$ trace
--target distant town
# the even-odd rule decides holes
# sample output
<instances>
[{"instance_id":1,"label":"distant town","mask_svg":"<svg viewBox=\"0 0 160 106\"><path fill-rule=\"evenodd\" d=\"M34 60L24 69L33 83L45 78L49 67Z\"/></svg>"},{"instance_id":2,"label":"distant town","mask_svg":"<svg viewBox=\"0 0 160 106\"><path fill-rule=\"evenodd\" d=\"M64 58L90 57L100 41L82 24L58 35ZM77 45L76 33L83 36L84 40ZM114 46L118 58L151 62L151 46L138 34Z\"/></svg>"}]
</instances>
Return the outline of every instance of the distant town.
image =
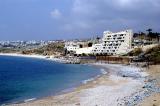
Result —
<instances>
[{"instance_id":1,"label":"distant town","mask_svg":"<svg viewBox=\"0 0 160 106\"><path fill-rule=\"evenodd\" d=\"M160 33L156 32L153 32L152 29L148 29L144 32L135 33L130 29L128 30L120 31L118 32L104 31L102 36L97 36L94 38L82 40L81 39L77 40L63 40L37 41L0 41L0 52L3 53L13 53L32 54L36 54L48 56L59 57L65 57L68 61L69 57L73 57L92 56L137 56L144 54L148 50L154 47L159 47L160 41Z\"/></svg>"}]
</instances>

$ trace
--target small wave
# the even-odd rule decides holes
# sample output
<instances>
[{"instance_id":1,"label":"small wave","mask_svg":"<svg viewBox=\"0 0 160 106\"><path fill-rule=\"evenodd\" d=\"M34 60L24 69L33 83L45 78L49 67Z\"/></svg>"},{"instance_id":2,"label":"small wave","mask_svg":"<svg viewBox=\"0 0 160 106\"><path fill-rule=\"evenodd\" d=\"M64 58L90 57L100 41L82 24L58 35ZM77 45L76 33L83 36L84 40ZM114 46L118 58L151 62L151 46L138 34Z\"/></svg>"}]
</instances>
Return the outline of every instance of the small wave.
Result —
<instances>
[{"instance_id":1,"label":"small wave","mask_svg":"<svg viewBox=\"0 0 160 106\"><path fill-rule=\"evenodd\" d=\"M94 78L90 78L90 79L85 80L81 83L86 84L89 82L94 80Z\"/></svg>"},{"instance_id":2,"label":"small wave","mask_svg":"<svg viewBox=\"0 0 160 106\"><path fill-rule=\"evenodd\" d=\"M105 71L105 69L100 69L101 73L103 74L107 74L109 72Z\"/></svg>"},{"instance_id":3,"label":"small wave","mask_svg":"<svg viewBox=\"0 0 160 106\"><path fill-rule=\"evenodd\" d=\"M32 99L27 99L23 101L25 102L29 102L37 99L35 98L30 98Z\"/></svg>"}]
</instances>

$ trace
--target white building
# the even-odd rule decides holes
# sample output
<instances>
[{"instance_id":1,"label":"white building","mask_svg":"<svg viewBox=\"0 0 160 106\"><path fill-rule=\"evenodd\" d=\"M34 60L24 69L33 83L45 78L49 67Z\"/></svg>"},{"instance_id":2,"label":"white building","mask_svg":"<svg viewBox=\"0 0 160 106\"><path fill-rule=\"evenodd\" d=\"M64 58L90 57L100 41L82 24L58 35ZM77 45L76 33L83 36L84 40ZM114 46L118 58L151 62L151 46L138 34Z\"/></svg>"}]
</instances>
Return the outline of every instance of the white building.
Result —
<instances>
[{"instance_id":1,"label":"white building","mask_svg":"<svg viewBox=\"0 0 160 106\"><path fill-rule=\"evenodd\" d=\"M78 43L74 42L67 42L66 41L65 46L64 48L68 50L66 51L76 52L76 50L80 48L80 45Z\"/></svg>"},{"instance_id":2,"label":"white building","mask_svg":"<svg viewBox=\"0 0 160 106\"><path fill-rule=\"evenodd\" d=\"M95 54L101 54L103 51L103 44L101 43L99 44L94 44L92 47L92 53Z\"/></svg>"},{"instance_id":3,"label":"white building","mask_svg":"<svg viewBox=\"0 0 160 106\"><path fill-rule=\"evenodd\" d=\"M78 55L85 54L91 54L93 49L92 47L86 47L84 48L80 48L76 50L76 54Z\"/></svg>"},{"instance_id":4,"label":"white building","mask_svg":"<svg viewBox=\"0 0 160 106\"><path fill-rule=\"evenodd\" d=\"M104 31L103 35L102 42L101 44L97 44L93 45L92 53L96 54L100 54L100 53L104 54L105 53L109 55L115 55L128 53L131 49L132 39L133 34L132 30L124 30L126 31L116 32L118 33L113 33L109 31Z\"/></svg>"},{"instance_id":5,"label":"white building","mask_svg":"<svg viewBox=\"0 0 160 106\"><path fill-rule=\"evenodd\" d=\"M132 46L132 40L133 34L132 30L127 30L123 31L114 33L109 31L104 31L102 40L101 41L99 44L93 44L92 47L80 47L80 45L83 45L84 41L83 43L77 42L66 42L65 44L65 49L66 47L67 51L71 51L74 52L79 55L80 54L101 54L116 55L125 54L129 52L130 50L131 52Z\"/></svg>"}]
</instances>

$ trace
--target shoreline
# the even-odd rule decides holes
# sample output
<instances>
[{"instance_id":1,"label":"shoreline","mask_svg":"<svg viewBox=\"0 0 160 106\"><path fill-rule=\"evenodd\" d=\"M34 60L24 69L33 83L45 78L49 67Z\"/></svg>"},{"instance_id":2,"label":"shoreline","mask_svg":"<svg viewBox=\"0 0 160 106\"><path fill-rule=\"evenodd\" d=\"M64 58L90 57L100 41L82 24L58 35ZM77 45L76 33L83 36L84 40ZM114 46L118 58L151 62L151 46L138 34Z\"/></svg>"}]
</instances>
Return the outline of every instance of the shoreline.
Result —
<instances>
[{"instance_id":1,"label":"shoreline","mask_svg":"<svg viewBox=\"0 0 160 106\"><path fill-rule=\"evenodd\" d=\"M0 56L8 56L21 57L33 58L46 59L47 59L47 56L39 55L34 54L32 55L28 55L17 53L0 53Z\"/></svg>"},{"instance_id":2,"label":"shoreline","mask_svg":"<svg viewBox=\"0 0 160 106\"><path fill-rule=\"evenodd\" d=\"M51 58L53 57L47 58L47 56L38 55L32 54L34 55L30 54L32 55L27 55L16 53L0 53L0 56L6 56L17 57L32 58L43 59L49 61L57 62L62 63L60 62L59 62L60 60L59 58L59 61L57 61L57 58ZM65 94L72 92L80 86L87 84L87 83L92 81L96 79L104 74L106 74L105 71L103 71L101 72L99 72L101 73L91 78L81 81L81 83L74 87L65 89L53 95L52 96L57 96ZM14 101L10 103L1 104L3 105L7 105L18 104L22 104L26 102L29 102L38 100L49 97L51 96L44 96L45 97L35 97L22 100L18 101ZM80 64L83 65L87 65L93 67L93 65L91 64ZM100 68L99 69L98 71L102 71L101 70L102 69L104 68Z\"/></svg>"},{"instance_id":3,"label":"shoreline","mask_svg":"<svg viewBox=\"0 0 160 106\"><path fill-rule=\"evenodd\" d=\"M39 105L40 106L44 106L42 105L49 106L55 106L53 105L60 106L91 106L95 105L99 106L111 106L109 105L115 106L120 105L122 106L127 104L128 105L133 105L144 104L143 101L147 102L148 101L144 101L156 92L150 90L154 90L155 86L152 81L149 81L153 78L151 78L152 74L148 72L145 71L148 69L142 69L139 67L129 65L117 64L109 64L97 63L93 63L91 64L87 64L89 65L99 67L104 74L95 78L89 79L85 82L81 84L77 87L69 91L65 92L58 93L58 95L48 96L50 97L36 98L30 98L23 102L15 104L8 104L6 105L13 106L29 106L27 105L35 106ZM49 58L46 57L48 56L36 55L31 55L13 54L15 53L7 54L1 54L0 52L0 55L7 56L13 56L26 57L44 59L53 61L57 61L56 60ZM90 102L92 101L96 101L94 103ZM106 100L108 101L109 98L109 104Z\"/></svg>"},{"instance_id":4,"label":"shoreline","mask_svg":"<svg viewBox=\"0 0 160 106\"><path fill-rule=\"evenodd\" d=\"M19 57L32 58L43 59L52 61L60 63L69 63L71 62L63 58L57 58L52 55L51 56L47 56L36 54L28 54L14 53L0 53L0 56L8 56Z\"/></svg>"},{"instance_id":5,"label":"shoreline","mask_svg":"<svg viewBox=\"0 0 160 106\"><path fill-rule=\"evenodd\" d=\"M149 75L145 72L141 72L142 70L136 67L132 66L121 65L111 64L103 64L95 63L97 64L92 64L92 65L107 69L108 70L109 68L109 73L103 75L93 80L81 85L74 90L74 91L55 96L46 97L44 98L31 101L24 103L16 104L12 104L9 106L29 106L27 105L36 106L44 106L42 105L49 106L96 106L108 106L112 105L113 106L122 105L122 106L127 103L129 104L131 103L135 105L140 101L135 101L135 95L139 94L140 95L144 89L143 87L145 84L145 78ZM126 96L131 98L127 98L126 100ZM134 97L130 97L132 95Z\"/></svg>"},{"instance_id":6,"label":"shoreline","mask_svg":"<svg viewBox=\"0 0 160 106\"><path fill-rule=\"evenodd\" d=\"M58 92L55 94L49 96L35 97L22 100L16 101L14 101L10 103L9 102L1 105L4 106L2 105L6 106L11 106L15 105L15 104L19 106L21 104L28 103L29 102L36 101L44 99L51 97L54 97L68 94L73 92L78 89L80 89L78 88L89 83L95 80L96 80L101 77L107 74L105 73L99 72L101 73L93 77L89 78L85 80L82 80L81 83L77 84L77 85L70 88L68 88ZM98 71L101 71L102 67L101 69Z\"/></svg>"}]
</instances>

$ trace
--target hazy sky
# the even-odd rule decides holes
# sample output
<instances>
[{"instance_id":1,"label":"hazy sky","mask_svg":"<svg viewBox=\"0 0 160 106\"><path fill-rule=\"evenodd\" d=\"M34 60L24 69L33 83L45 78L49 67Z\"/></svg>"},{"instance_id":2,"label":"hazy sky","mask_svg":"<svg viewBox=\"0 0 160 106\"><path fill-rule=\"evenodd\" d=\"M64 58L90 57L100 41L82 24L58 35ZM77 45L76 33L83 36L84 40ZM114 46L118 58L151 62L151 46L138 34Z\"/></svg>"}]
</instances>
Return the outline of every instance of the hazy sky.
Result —
<instances>
[{"instance_id":1,"label":"hazy sky","mask_svg":"<svg viewBox=\"0 0 160 106\"><path fill-rule=\"evenodd\" d=\"M74 38L86 38L91 37L97 35L102 35L103 31L106 30L117 31L127 29L132 29L135 31L144 31L148 28L152 28L155 31L160 31L160 0L0 0L0 40L33 40L31 39L39 40L60 39L65 38L63 39Z\"/></svg>"}]
</instances>

